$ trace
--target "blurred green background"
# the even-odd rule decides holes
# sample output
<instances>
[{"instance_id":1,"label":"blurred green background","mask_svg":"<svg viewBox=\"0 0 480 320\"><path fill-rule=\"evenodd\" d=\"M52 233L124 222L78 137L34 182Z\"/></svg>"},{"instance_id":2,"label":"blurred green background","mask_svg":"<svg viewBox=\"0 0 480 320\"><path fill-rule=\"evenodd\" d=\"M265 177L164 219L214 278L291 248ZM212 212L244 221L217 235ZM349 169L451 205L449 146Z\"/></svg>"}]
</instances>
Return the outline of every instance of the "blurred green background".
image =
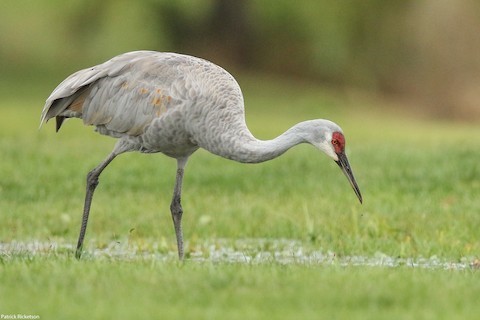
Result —
<instances>
[{"instance_id":1,"label":"blurred green background","mask_svg":"<svg viewBox=\"0 0 480 320\"><path fill-rule=\"evenodd\" d=\"M479 313L480 219L480 161L480 0L325 0L303 1L281 0L136 0L0 0L0 314L35 313L43 319L116 319L149 318L176 319L420 319L476 319ZM247 124L259 139L271 139L296 122L321 116L342 125L348 140L347 152L365 201L361 206L336 164L307 146L299 146L277 160L253 166L241 165L198 150L188 167L183 194L186 255L206 257L204 263L188 259L185 264L177 264L175 239L169 211L176 162L164 156L121 155L105 170L93 204L83 261L76 261L73 254L84 199L85 175L103 159L114 145L114 139L103 137L74 119L56 135L53 122L37 131L44 100L65 77L80 69L98 64L120 53L141 49L180 52L200 56L221 65L238 79L245 96ZM228 244L252 238L253 247L233 247L234 251L252 257L265 251L275 257L278 247L261 245L263 240L293 239L302 245L301 255L319 252L334 256L332 263L283 265L275 258L263 264L215 262L209 248L230 250ZM371 258L380 261L387 257L433 261L432 270L405 264L393 268L368 265ZM108 247L128 248L125 256L109 256ZM363 266L341 264L354 257L367 257ZM452 262L452 269L443 270L435 261ZM461 263L466 269L455 270L454 263ZM95 253L106 249L105 257Z\"/></svg>"},{"instance_id":2,"label":"blurred green background","mask_svg":"<svg viewBox=\"0 0 480 320\"><path fill-rule=\"evenodd\" d=\"M78 69L97 64L119 53L140 49L180 52L199 56L215 62L233 73L266 73L295 80L310 81L326 86L346 90L358 90L397 102L396 106L426 117L474 121L480 118L480 2L476 0L408 0L400 1L366 0L360 1L350 0L338 1L316 0L299 2L287 0L244 1L228 0L134 0L70 0L2 0L0 4L0 80L2 96L27 93L42 84L51 89L67 75Z\"/></svg>"}]
</instances>

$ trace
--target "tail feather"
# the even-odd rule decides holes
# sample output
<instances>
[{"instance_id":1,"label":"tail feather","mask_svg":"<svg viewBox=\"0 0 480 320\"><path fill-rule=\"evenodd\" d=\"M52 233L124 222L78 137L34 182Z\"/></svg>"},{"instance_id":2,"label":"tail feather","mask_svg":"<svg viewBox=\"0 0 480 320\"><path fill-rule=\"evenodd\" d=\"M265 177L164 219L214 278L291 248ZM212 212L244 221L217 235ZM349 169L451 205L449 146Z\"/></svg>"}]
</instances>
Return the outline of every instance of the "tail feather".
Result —
<instances>
[{"instance_id":1,"label":"tail feather","mask_svg":"<svg viewBox=\"0 0 480 320\"><path fill-rule=\"evenodd\" d=\"M50 119L58 116L69 117L78 116L78 108L83 105L83 100L80 105L74 103L76 99L80 97L86 98L82 94L97 80L108 75L108 70L101 67L105 64L95 67L89 68L78 71L68 77L56 87L47 100L41 114L41 120L40 127ZM74 105L74 112L69 112L65 115L61 114L69 108L73 103ZM58 130L64 120L57 120L57 128Z\"/></svg>"},{"instance_id":2,"label":"tail feather","mask_svg":"<svg viewBox=\"0 0 480 320\"><path fill-rule=\"evenodd\" d=\"M60 116L56 116L56 131L57 133L60 129L62 124L66 117Z\"/></svg>"},{"instance_id":3,"label":"tail feather","mask_svg":"<svg viewBox=\"0 0 480 320\"><path fill-rule=\"evenodd\" d=\"M87 87L82 87L82 88L71 95L66 97L60 98L53 101L48 100L42 112L41 116L41 120L40 127L44 123L48 122L51 118L56 117L56 131L58 132L65 118L74 117L80 117L82 113L82 109L86 96Z\"/></svg>"}]
</instances>

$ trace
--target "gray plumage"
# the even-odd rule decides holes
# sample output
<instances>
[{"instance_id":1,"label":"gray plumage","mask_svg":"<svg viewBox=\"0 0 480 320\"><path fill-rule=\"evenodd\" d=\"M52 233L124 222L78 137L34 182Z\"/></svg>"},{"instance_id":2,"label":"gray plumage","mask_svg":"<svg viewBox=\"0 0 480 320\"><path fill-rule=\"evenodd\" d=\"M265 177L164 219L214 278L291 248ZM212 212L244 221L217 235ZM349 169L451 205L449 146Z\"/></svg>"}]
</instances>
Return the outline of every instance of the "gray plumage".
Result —
<instances>
[{"instance_id":1,"label":"gray plumage","mask_svg":"<svg viewBox=\"0 0 480 320\"><path fill-rule=\"evenodd\" d=\"M47 99L41 115L41 124L55 117L58 131L66 118L81 118L85 124L94 126L99 133L120 139L111 154L87 175L87 191L81 230L77 248L77 257L80 257L92 198L100 173L119 154L129 151L152 153L160 152L176 159L178 164L177 176L171 208L177 239L179 257L183 259L183 240L181 226L182 209L180 202L183 173L188 157L200 147L222 157L245 163L255 163L273 159L299 143L310 143L336 161L347 176L361 202L361 196L344 152L344 140L341 128L331 121L319 119L301 122L273 140L263 141L255 138L245 124L244 106L242 92L235 79L221 67L202 59L180 54L148 51L137 51L122 54L102 64L76 72L64 80Z\"/></svg>"}]
</instances>

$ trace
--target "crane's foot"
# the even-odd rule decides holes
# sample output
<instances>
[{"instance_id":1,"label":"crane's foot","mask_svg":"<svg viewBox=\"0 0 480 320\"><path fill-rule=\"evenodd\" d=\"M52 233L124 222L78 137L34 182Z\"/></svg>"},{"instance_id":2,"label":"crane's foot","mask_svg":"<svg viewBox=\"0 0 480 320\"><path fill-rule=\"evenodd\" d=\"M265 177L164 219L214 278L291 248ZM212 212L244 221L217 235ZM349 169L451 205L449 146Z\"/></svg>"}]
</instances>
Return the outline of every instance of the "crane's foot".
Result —
<instances>
[{"instance_id":1,"label":"crane's foot","mask_svg":"<svg viewBox=\"0 0 480 320\"><path fill-rule=\"evenodd\" d=\"M75 253L75 257L78 261L81 257L82 253L83 252L82 247L80 247L76 249Z\"/></svg>"}]
</instances>

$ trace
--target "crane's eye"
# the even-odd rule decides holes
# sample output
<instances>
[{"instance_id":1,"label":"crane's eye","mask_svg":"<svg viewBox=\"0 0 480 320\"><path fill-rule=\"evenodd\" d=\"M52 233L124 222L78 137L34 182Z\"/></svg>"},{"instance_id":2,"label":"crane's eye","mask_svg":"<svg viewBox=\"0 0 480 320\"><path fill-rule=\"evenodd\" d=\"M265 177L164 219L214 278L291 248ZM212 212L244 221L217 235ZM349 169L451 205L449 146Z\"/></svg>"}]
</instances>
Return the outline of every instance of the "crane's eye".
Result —
<instances>
[{"instance_id":1,"label":"crane's eye","mask_svg":"<svg viewBox=\"0 0 480 320\"><path fill-rule=\"evenodd\" d=\"M345 140L343 134L339 132L334 132L332 136L332 138L331 142L334 149L336 153L339 153L344 152L345 144Z\"/></svg>"}]
</instances>

